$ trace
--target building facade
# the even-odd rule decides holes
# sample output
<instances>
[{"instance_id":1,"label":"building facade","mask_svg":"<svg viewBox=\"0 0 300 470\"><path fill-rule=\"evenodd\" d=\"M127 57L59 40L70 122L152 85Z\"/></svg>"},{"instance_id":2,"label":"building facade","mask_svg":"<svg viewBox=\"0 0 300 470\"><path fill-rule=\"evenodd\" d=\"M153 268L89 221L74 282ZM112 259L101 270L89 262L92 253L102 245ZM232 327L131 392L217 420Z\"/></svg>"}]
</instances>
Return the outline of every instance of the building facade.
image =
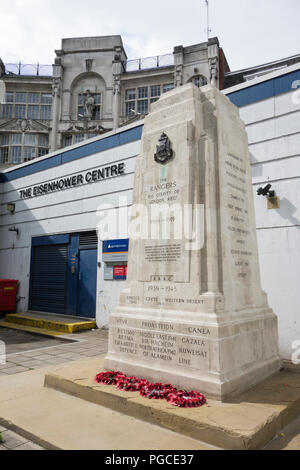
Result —
<instances>
[{"instance_id":1,"label":"building facade","mask_svg":"<svg viewBox=\"0 0 300 470\"><path fill-rule=\"evenodd\" d=\"M128 247L128 220L132 198L135 161L139 154L143 124L142 120L81 143L5 170L0 173L0 278L19 279L18 311L35 310L95 318L99 327L108 326L110 312L117 306L121 290L125 287L126 267L126 251ZM300 196L299 189L300 167L300 96L300 63L227 89L223 91L232 102L238 106L248 134L251 159L260 266L262 285L268 296L270 305L278 317L279 325L280 355L283 359L291 360L295 344L300 338L298 283L300 276ZM111 217L119 220L119 230L109 236L110 242L107 246L103 241L107 235L103 231ZM257 190L270 183L278 198L273 206L266 197L257 195ZM86 277L84 269L86 257L90 257L89 264L94 266L93 273ZM81 301L84 297L84 309Z\"/></svg>"},{"instance_id":2,"label":"building facade","mask_svg":"<svg viewBox=\"0 0 300 470\"><path fill-rule=\"evenodd\" d=\"M248 136L252 170L253 188L255 205L260 267L263 289L267 292L270 306L278 316L280 351L283 358L289 360L296 351L296 343L300 338L300 304L298 293L300 274L300 121L300 63L287 65L268 74L263 74L251 80L224 90L230 100L239 107L241 117L245 123ZM268 185L272 185L271 189L277 198L274 205L265 197L257 194L258 188L264 188Z\"/></svg>"},{"instance_id":3,"label":"building facade","mask_svg":"<svg viewBox=\"0 0 300 470\"><path fill-rule=\"evenodd\" d=\"M220 88L224 88L224 75L229 69L225 56L216 37L206 42L187 47L177 46L171 54L128 61L121 36L106 36L99 37L63 39L61 49L56 51L54 66L31 66L0 63L0 82L2 93L0 116L0 167L6 167L28 161L52 151L63 148L102 134L141 118L149 112L151 103L159 99L162 94L177 86L193 81L198 87L210 83Z\"/></svg>"}]
</instances>

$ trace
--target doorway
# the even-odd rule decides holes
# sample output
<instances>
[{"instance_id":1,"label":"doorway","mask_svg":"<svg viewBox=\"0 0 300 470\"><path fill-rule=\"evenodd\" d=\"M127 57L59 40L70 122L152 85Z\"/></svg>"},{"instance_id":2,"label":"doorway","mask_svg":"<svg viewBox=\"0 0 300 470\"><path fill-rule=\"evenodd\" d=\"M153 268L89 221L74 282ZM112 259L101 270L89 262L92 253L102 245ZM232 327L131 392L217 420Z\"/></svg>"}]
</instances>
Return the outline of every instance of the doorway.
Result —
<instances>
[{"instance_id":1,"label":"doorway","mask_svg":"<svg viewBox=\"0 0 300 470\"><path fill-rule=\"evenodd\" d=\"M29 309L38 312L47 312L93 319L96 317L96 304L98 253L98 239L96 231L40 237L33 238L32 243L31 268L29 302Z\"/></svg>"}]
</instances>

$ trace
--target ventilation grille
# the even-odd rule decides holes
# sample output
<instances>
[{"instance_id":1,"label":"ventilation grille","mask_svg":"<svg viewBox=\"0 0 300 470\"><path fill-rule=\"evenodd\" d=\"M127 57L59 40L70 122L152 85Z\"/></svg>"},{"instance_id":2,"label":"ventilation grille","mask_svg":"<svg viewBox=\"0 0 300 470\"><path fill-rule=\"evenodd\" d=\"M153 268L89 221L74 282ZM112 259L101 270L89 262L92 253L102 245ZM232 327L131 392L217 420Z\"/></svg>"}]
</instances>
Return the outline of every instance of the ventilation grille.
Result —
<instances>
[{"instance_id":1,"label":"ventilation grille","mask_svg":"<svg viewBox=\"0 0 300 470\"><path fill-rule=\"evenodd\" d=\"M84 232L80 234L79 243L80 246L83 246L98 245L98 238L97 233L96 231L93 231L89 232Z\"/></svg>"}]
</instances>

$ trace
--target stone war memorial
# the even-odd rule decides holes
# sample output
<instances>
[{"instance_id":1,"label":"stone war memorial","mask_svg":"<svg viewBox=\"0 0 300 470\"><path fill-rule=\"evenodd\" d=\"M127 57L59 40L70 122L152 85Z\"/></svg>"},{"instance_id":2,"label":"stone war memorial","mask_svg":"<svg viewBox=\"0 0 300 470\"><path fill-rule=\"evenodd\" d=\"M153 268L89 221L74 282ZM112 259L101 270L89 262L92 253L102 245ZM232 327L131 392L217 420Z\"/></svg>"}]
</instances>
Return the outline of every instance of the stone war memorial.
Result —
<instances>
[{"instance_id":1,"label":"stone war memorial","mask_svg":"<svg viewBox=\"0 0 300 470\"><path fill-rule=\"evenodd\" d=\"M164 382L185 390L194 390L220 400L225 400L246 390L279 370L277 318L268 305L267 297L261 287L250 164L247 135L238 110L220 91L210 86L199 88L189 83L164 95L152 105L151 112L145 119L141 150L136 166L130 237L130 248L126 289L122 292L119 304L110 317L109 348L105 361L105 370L116 370L155 382Z\"/></svg>"}]
</instances>

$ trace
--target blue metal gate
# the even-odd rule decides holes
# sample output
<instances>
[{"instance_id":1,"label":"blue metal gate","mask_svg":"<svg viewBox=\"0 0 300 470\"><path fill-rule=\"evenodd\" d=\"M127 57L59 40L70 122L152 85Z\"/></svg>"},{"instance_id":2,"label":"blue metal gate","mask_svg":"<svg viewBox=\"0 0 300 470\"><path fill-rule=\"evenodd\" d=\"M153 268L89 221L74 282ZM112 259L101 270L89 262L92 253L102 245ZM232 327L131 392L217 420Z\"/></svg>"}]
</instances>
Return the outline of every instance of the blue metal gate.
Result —
<instances>
[{"instance_id":1,"label":"blue metal gate","mask_svg":"<svg viewBox=\"0 0 300 470\"><path fill-rule=\"evenodd\" d=\"M97 255L97 232L83 232L83 233L41 237L33 238L32 245L29 308L35 311L74 315L90 318L95 318L96 312Z\"/></svg>"}]
</instances>

